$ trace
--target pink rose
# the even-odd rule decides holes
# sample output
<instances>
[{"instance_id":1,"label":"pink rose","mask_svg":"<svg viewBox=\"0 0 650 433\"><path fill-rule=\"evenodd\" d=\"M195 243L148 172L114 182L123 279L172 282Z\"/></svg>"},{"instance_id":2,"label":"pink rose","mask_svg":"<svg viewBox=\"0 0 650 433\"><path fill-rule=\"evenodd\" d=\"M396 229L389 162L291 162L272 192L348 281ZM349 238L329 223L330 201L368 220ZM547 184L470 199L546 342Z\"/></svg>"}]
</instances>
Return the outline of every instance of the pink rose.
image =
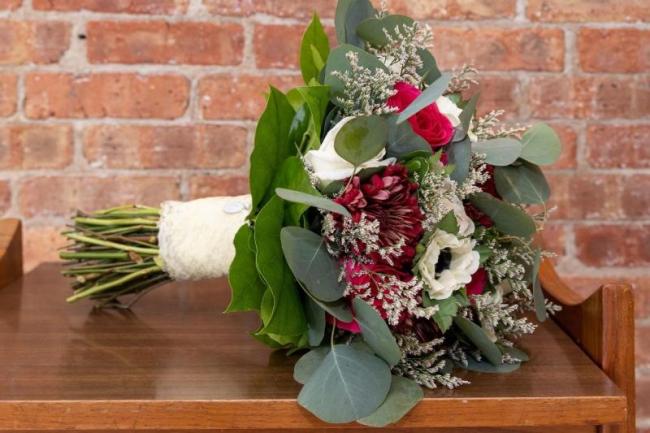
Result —
<instances>
[{"instance_id":1,"label":"pink rose","mask_svg":"<svg viewBox=\"0 0 650 433\"><path fill-rule=\"evenodd\" d=\"M454 130L453 126L447 117L441 113L435 102L423 109L413 116L408 119L415 133L422 137L431 145L432 149L436 149L446 145L450 142L453 136ZM416 87L404 82L400 82L395 85L397 93L386 101L389 106L397 108L399 112L404 111L422 92Z\"/></svg>"}]
</instances>

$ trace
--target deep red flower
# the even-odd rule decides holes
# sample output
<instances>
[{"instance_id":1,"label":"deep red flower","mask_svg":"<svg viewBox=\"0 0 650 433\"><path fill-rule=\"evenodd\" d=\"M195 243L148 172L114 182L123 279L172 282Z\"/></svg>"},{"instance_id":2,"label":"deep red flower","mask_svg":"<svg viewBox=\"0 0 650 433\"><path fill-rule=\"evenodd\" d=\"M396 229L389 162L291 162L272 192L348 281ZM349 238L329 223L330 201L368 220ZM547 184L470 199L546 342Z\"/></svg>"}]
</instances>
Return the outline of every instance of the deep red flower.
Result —
<instances>
[{"instance_id":1,"label":"deep red flower","mask_svg":"<svg viewBox=\"0 0 650 433\"><path fill-rule=\"evenodd\" d=\"M487 282L487 273L484 268L479 268L476 273L473 274L471 282L467 284L466 289L467 295L479 295L483 293Z\"/></svg>"},{"instance_id":2,"label":"deep red flower","mask_svg":"<svg viewBox=\"0 0 650 433\"><path fill-rule=\"evenodd\" d=\"M440 112L436 104L434 103L426 107L416 114L408 119L415 133L422 137L435 149L442 147L448 144L453 136L454 130L453 126L447 117ZM391 107L397 108L399 112L404 111L422 92L416 87L404 82L400 82L395 85L396 94L388 99L387 104Z\"/></svg>"},{"instance_id":3,"label":"deep red flower","mask_svg":"<svg viewBox=\"0 0 650 433\"><path fill-rule=\"evenodd\" d=\"M348 209L352 215L354 221L359 222L364 214L368 220L378 221L380 226L379 241L379 246L383 248L394 246L401 242L404 243L400 256L385 260L375 253L369 258L376 263L392 264L398 267L410 267L412 259L415 255L415 247L423 234L422 222L424 218L419 206L417 196L418 184L409 180L407 168L399 163L387 167L381 172L362 182L359 177L355 176L342 193L335 201ZM362 251L365 245L361 245L358 251Z\"/></svg>"}]
</instances>

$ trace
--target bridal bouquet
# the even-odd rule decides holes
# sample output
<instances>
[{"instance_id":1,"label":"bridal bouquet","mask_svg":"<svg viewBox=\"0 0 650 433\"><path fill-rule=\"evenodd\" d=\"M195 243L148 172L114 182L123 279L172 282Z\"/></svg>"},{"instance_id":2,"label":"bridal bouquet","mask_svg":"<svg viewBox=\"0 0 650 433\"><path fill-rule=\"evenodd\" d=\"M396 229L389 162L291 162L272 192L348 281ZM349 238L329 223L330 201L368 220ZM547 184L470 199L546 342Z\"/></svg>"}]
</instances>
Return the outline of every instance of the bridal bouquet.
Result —
<instances>
[{"instance_id":1,"label":"bridal bouquet","mask_svg":"<svg viewBox=\"0 0 650 433\"><path fill-rule=\"evenodd\" d=\"M466 370L494 373L512 372L528 359L525 353L515 347L514 339L535 329L525 312L534 312L540 321L557 308L544 299L537 276L543 253L532 240L545 221L549 187L539 166L554 163L562 149L556 133L543 123L528 127L502 125L499 110L476 116L478 95L466 97L477 71L465 66L452 74L440 72L429 49L432 31L408 17L375 10L368 0L339 0L335 21L338 46L333 49L317 16L305 31L300 52L300 64L305 85L283 93L271 87L265 110L258 123L250 166L250 196L164 204L162 209L130 207L79 215L67 236L76 243L62 257L75 261L64 272L76 278L74 300L89 296L108 303L126 294L138 294L168 279L208 278L224 271L222 264L234 255L228 274L233 296L227 311L257 311L261 325L252 335L272 348L306 351L295 365L294 378L303 385L297 403L329 423L357 422L380 427L397 421L423 397L422 387L456 387L468 383L456 372ZM229 234L236 222L243 223L236 233ZM235 252L227 249L233 235Z\"/></svg>"}]
</instances>

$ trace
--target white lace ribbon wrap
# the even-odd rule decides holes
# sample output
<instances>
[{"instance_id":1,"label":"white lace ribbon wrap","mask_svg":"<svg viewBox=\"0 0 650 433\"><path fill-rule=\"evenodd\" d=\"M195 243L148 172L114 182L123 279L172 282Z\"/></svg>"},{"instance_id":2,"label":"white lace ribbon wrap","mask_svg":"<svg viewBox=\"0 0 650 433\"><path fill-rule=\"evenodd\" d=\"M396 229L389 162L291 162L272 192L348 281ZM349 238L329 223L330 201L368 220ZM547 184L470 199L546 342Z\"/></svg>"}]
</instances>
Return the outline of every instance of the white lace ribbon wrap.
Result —
<instances>
[{"instance_id":1,"label":"white lace ribbon wrap","mask_svg":"<svg viewBox=\"0 0 650 433\"><path fill-rule=\"evenodd\" d=\"M235 255L235 250L233 242L236 233L244 222L251 206L251 195L230 197L214 197L195 200L187 202L169 201L162 203L159 227L159 240L160 256L163 261L163 269L176 281L217 278L227 274L230 265Z\"/></svg>"}]
</instances>

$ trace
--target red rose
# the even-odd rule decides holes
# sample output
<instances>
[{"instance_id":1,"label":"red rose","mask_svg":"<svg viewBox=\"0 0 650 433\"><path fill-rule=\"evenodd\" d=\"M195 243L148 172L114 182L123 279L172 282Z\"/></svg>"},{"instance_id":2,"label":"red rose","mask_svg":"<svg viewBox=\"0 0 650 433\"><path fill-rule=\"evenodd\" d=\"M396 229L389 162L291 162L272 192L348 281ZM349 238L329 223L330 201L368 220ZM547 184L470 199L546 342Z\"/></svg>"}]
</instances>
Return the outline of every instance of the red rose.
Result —
<instances>
[{"instance_id":1,"label":"red rose","mask_svg":"<svg viewBox=\"0 0 650 433\"><path fill-rule=\"evenodd\" d=\"M409 122L415 132L426 140L431 146L434 149L447 145L453 137L454 129L450 121L439 110L436 104L432 104L423 109L413 116L409 118ZM397 93L387 100L389 106L397 108L399 112L404 111L422 92L416 87L404 82L400 82L395 85Z\"/></svg>"},{"instance_id":2,"label":"red rose","mask_svg":"<svg viewBox=\"0 0 650 433\"><path fill-rule=\"evenodd\" d=\"M473 274L471 282L466 286L466 291L468 295L479 295L483 293L487 282L487 272L483 268L479 268L476 273Z\"/></svg>"}]
</instances>

